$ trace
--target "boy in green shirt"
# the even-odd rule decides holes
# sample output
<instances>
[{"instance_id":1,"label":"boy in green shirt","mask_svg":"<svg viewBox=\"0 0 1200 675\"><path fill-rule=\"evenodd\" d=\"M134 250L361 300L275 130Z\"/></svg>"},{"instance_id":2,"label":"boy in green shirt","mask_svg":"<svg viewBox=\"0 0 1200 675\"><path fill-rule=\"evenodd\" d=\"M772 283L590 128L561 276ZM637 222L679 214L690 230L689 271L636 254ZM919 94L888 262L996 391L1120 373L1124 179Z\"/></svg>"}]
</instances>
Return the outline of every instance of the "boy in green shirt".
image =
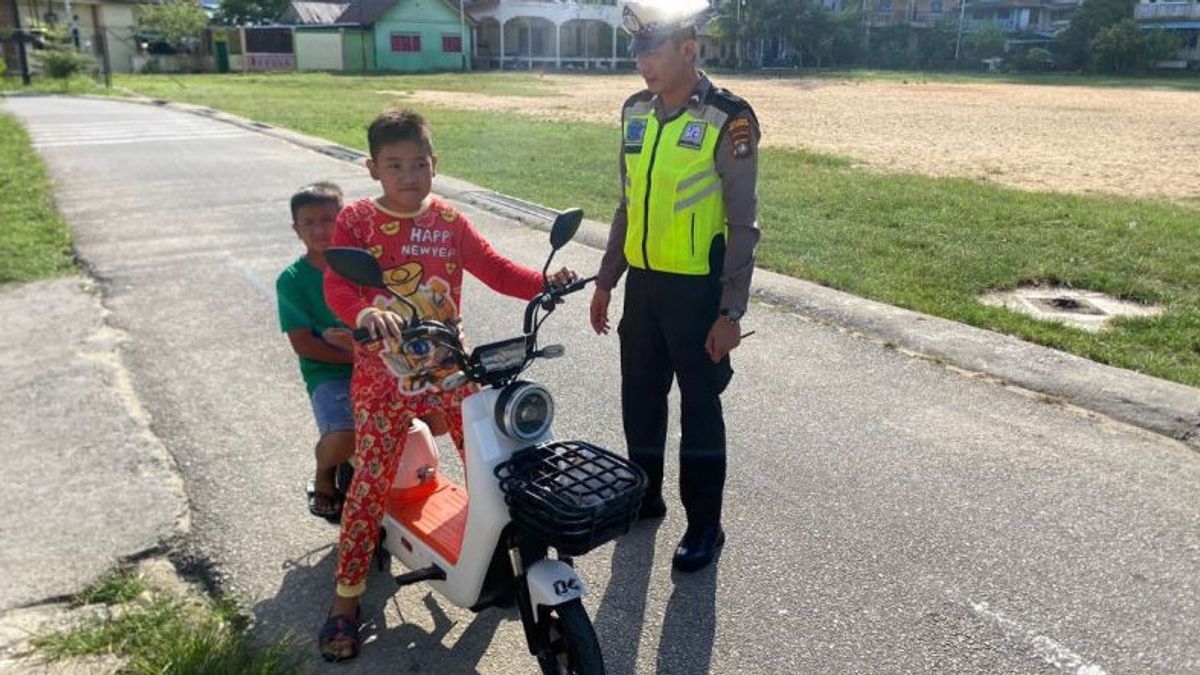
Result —
<instances>
[{"instance_id":1,"label":"boy in green shirt","mask_svg":"<svg viewBox=\"0 0 1200 675\"><path fill-rule=\"evenodd\" d=\"M276 283L280 323L299 359L301 373L307 388L320 435L316 448L316 472L308 487L308 509L315 515L336 523L340 516L343 498L336 490L334 476L338 466L353 456L355 448L354 423L349 389L353 358L353 340L351 332L335 317L326 304L323 290L324 258L343 199L342 189L331 183L317 183L303 188L290 199L294 230L307 249L305 254L282 271Z\"/></svg>"}]
</instances>

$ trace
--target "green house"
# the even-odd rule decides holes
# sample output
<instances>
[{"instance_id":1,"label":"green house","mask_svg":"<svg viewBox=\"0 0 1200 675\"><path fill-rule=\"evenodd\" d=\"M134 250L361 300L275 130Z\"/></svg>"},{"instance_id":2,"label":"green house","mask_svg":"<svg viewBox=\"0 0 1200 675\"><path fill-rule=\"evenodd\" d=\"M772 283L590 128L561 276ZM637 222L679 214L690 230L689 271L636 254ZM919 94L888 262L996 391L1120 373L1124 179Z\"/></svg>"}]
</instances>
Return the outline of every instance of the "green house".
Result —
<instances>
[{"instance_id":1,"label":"green house","mask_svg":"<svg viewBox=\"0 0 1200 675\"><path fill-rule=\"evenodd\" d=\"M369 39L362 42L359 47L367 45L373 50L373 59L359 59L367 70L409 72L470 70L474 20L450 0L353 0L336 22L337 27L352 26L369 33Z\"/></svg>"}]
</instances>

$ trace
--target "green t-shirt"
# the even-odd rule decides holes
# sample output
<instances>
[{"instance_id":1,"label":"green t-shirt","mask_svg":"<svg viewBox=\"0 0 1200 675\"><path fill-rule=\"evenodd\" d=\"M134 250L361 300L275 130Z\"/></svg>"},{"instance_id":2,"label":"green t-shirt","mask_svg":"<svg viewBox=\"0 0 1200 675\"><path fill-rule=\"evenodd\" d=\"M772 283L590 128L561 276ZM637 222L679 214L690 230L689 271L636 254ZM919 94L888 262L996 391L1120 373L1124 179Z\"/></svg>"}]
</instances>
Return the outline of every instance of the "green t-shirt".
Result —
<instances>
[{"instance_id":1,"label":"green t-shirt","mask_svg":"<svg viewBox=\"0 0 1200 675\"><path fill-rule=\"evenodd\" d=\"M310 329L318 338L328 328L345 328L328 307L325 301L323 289L323 272L312 265L305 257L301 257L282 272L276 281L276 287L281 330L285 333L298 329ZM310 395L318 385L329 380L350 378L352 371L351 364L333 364L300 357L300 370Z\"/></svg>"}]
</instances>

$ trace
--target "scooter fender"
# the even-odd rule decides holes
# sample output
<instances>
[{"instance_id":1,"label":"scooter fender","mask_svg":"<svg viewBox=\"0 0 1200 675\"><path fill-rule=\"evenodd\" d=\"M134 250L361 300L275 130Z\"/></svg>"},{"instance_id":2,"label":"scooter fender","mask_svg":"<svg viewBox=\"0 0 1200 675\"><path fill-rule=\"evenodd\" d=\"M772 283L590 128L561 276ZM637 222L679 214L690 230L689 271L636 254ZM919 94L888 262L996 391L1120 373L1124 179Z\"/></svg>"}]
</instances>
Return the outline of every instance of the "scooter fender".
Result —
<instances>
[{"instance_id":1,"label":"scooter fender","mask_svg":"<svg viewBox=\"0 0 1200 675\"><path fill-rule=\"evenodd\" d=\"M540 613L535 611L540 607L554 607L583 597L585 593L584 587L574 569L562 561L546 559L541 559L526 570L526 580L535 617Z\"/></svg>"}]
</instances>

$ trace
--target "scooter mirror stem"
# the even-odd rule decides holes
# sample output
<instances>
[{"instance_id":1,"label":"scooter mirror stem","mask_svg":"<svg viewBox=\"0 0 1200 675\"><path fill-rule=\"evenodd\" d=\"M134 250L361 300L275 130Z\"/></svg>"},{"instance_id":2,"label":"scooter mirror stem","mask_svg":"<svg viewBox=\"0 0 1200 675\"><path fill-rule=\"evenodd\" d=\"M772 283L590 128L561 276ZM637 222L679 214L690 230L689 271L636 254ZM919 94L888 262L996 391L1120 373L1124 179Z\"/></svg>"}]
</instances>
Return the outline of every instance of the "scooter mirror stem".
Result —
<instances>
[{"instance_id":1,"label":"scooter mirror stem","mask_svg":"<svg viewBox=\"0 0 1200 675\"><path fill-rule=\"evenodd\" d=\"M542 275L543 277L543 288L549 286L548 271L558 249L553 249L548 257L543 269Z\"/></svg>"},{"instance_id":2,"label":"scooter mirror stem","mask_svg":"<svg viewBox=\"0 0 1200 675\"><path fill-rule=\"evenodd\" d=\"M416 305L406 298L387 287L388 292L408 308L412 315L410 320L417 321L421 319L419 310Z\"/></svg>"}]
</instances>

